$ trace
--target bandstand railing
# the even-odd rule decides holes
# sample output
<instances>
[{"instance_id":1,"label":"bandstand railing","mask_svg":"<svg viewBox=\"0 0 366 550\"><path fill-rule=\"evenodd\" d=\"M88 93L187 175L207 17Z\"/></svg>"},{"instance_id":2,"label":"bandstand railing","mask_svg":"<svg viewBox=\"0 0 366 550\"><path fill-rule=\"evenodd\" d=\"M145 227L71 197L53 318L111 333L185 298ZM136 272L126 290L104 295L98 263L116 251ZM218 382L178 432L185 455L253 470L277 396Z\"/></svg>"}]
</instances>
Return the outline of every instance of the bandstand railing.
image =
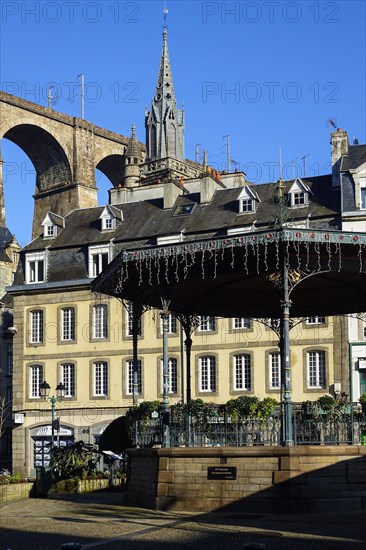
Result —
<instances>
[{"instance_id":1,"label":"bandstand railing","mask_svg":"<svg viewBox=\"0 0 366 550\"><path fill-rule=\"evenodd\" d=\"M160 414L156 417L143 422L136 422L134 433L134 444L138 447L159 447L163 445L163 441L167 441L169 447L185 447L250 446L274 446L281 445L281 411L277 410L274 414L266 419L248 418L238 418L234 419L224 416L214 416L203 421L187 416L177 418L171 413L167 422L167 414ZM334 416L321 412L315 417L304 415L301 411L300 407L294 404L293 423L294 445L366 445L366 414L360 411L356 404L349 404L344 413Z\"/></svg>"}]
</instances>

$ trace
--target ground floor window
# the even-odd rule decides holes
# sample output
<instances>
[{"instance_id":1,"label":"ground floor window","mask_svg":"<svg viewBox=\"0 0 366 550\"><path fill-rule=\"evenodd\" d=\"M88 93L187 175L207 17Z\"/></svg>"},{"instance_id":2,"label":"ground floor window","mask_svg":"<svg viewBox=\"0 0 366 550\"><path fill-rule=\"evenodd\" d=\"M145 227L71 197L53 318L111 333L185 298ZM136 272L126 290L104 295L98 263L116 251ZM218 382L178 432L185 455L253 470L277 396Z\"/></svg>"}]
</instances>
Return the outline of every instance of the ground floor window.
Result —
<instances>
[{"instance_id":1,"label":"ground floor window","mask_svg":"<svg viewBox=\"0 0 366 550\"><path fill-rule=\"evenodd\" d=\"M276 352L269 354L269 385L270 389L280 389L280 354Z\"/></svg>"},{"instance_id":2,"label":"ground floor window","mask_svg":"<svg viewBox=\"0 0 366 550\"><path fill-rule=\"evenodd\" d=\"M127 395L133 395L133 382L134 382L133 378L134 370L133 366L134 364L133 360L129 360L125 363L127 368L126 371L127 378L126 383ZM141 360L137 360L137 392L140 396L142 393L142 367Z\"/></svg>"},{"instance_id":3,"label":"ground floor window","mask_svg":"<svg viewBox=\"0 0 366 550\"><path fill-rule=\"evenodd\" d=\"M234 355L234 391L241 390L246 391L251 390L252 383L251 380L251 355L247 354Z\"/></svg>"},{"instance_id":4,"label":"ground floor window","mask_svg":"<svg viewBox=\"0 0 366 550\"><path fill-rule=\"evenodd\" d=\"M178 363L176 358L168 358L168 381L169 385L168 394L176 394L178 390ZM161 379L162 381L161 392L163 395L163 382L164 384L163 375L163 359L161 359Z\"/></svg>"},{"instance_id":5,"label":"ground floor window","mask_svg":"<svg viewBox=\"0 0 366 550\"><path fill-rule=\"evenodd\" d=\"M325 351L312 351L307 353L308 382L308 388L326 388L326 356Z\"/></svg>"},{"instance_id":6,"label":"ground floor window","mask_svg":"<svg viewBox=\"0 0 366 550\"><path fill-rule=\"evenodd\" d=\"M199 388L201 392L216 392L216 362L215 357L211 356L206 356L204 357L200 357L199 362Z\"/></svg>"}]
</instances>

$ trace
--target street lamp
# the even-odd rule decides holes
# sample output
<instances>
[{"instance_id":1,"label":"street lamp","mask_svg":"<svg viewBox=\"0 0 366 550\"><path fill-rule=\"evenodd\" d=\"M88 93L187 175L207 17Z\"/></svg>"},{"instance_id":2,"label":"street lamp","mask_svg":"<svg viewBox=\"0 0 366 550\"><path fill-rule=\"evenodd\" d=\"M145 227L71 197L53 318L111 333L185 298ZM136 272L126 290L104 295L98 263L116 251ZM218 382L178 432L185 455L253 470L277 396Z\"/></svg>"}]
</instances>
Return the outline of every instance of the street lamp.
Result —
<instances>
[{"instance_id":1,"label":"street lamp","mask_svg":"<svg viewBox=\"0 0 366 550\"><path fill-rule=\"evenodd\" d=\"M50 401L51 405L52 413L51 436L51 450L54 446L54 431L55 411L55 407L56 403L61 402L63 397L63 391L67 388L61 383L59 383L56 388L56 395L51 396L49 395L51 387L46 381L42 382L39 387L40 391L40 397L46 401Z\"/></svg>"}]
</instances>

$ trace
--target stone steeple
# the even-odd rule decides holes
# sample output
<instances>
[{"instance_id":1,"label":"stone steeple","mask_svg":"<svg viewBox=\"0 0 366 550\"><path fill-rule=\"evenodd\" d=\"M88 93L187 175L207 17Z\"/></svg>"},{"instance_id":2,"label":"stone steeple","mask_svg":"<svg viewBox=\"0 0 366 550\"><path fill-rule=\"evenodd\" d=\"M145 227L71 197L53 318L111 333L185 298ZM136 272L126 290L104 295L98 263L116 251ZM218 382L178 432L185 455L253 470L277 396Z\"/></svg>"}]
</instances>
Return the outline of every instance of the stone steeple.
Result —
<instances>
[{"instance_id":1,"label":"stone steeple","mask_svg":"<svg viewBox=\"0 0 366 550\"><path fill-rule=\"evenodd\" d=\"M150 111L145 115L146 138L146 146L147 150L146 157L146 161L170 157L184 161L184 110L178 110L174 88L168 48L167 38L168 34L166 27L164 25L163 36L163 45L155 94Z\"/></svg>"},{"instance_id":2,"label":"stone steeple","mask_svg":"<svg viewBox=\"0 0 366 550\"><path fill-rule=\"evenodd\" d=\"M138 184L139 179L141 174L140 169L140 164L142 160L141 148L137 140L135 130L135 124L132 125L132 130L130 139L124 155L124 170L123 183L125 187L132 187Z\"/></svg>"}]
</instances>

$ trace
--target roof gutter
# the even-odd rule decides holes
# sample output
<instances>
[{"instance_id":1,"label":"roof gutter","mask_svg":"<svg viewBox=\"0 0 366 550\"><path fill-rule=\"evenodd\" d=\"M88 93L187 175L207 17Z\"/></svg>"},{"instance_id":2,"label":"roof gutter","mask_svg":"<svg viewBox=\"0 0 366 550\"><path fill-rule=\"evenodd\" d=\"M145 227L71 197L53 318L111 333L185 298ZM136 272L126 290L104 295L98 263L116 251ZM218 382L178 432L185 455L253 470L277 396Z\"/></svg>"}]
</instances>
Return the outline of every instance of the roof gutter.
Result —
<instances>
[{"instance_id":1,"label":"roof gutter","mask_svg":"<svg viewBox=\"0 0 366 550\"><path fill-rule=\"evenodd\" d=\"M88 278L84 279L75 280L67 281L58 281L54 282L16 285L9 286L4 289L10 294L14 294L26 292L37 291L37 292L41 290L46 291L51 291L59 288L63 289L65 288L85 286L90 286L93 279Z\"/></svg>"}]
</instances>

